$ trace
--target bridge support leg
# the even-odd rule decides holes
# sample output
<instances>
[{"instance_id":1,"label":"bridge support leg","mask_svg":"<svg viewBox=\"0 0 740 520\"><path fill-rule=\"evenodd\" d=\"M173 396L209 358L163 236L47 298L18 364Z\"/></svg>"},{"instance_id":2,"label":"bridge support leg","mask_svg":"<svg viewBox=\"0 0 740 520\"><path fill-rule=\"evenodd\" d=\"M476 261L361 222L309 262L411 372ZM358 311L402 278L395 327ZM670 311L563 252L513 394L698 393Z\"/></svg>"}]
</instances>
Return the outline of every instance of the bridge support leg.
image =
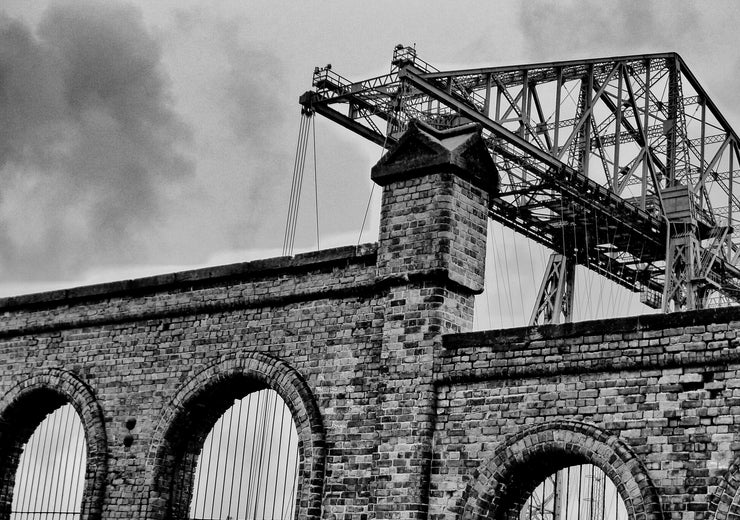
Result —
<instances>
[{"instance_id":1,"label":"bridge support leg","mask_svg":"<svg viewBox=\"0 0 740 520\"><path fill-rule=\"evenodd\" d=\"M554 324L564 322L568 323L572 321L575 275L575 265L573 261L567 259L564 255L557 253L551 253L549 260L538 294L536 302L530 321L530 325Z\"/></svg>"},{"instance_id":2,"label":"bridge support leg","mask_svg":"<svg viewBox=\"0 0 740 520\"><path fill-rule=\"evenodd\" d=\"M703 308L703 292L698 281L698 269L700 268L699 243L692 229L683 229L671 235L666 256L666 282L664 287L663 304L663 311L667 312L683 310L693 310Z\"/></svg>"},{"instance_id":3,"label":"bridge support leg","mask_svg":"<svg viewBox=\"0 0 740 520\"><path fill-rule=\"evenodd\" d=\"M707 277L708 269L705 269L700 238L699 210L695 207L693 194L684 185L678 185L664 189L663 195L666 216L669 222L669 236L666 253L665 278L663 297L663 312L701 309L706 307L708 294L715 285ZM706 262L711 261L711 252L706 253ZM710 227L705 224L705 229Z\"/></svg>"},{"instance_id":4,"label":"bridge support leg","mask_svg":"<svg viewBox=\"0 0 740 520\"><path fill-rule=\"evenodd\" d=\"M376 499L375 518L413 519L426 518L429 502L432 449L436 411L436 391L433 366L441 347L442 333L467 331L472 327L474 295L482 292L486 242L488 185L497 174L476 126L470 126L451 132L438 132L422 125L413 125L398 143L373 169L373 180L383 186L383 196L377 266L379 280L389 287L384 303L384 319L377 386L377 415L378 449L374 456L374 489L369 491Z\"/></svg>"}]
</instances>

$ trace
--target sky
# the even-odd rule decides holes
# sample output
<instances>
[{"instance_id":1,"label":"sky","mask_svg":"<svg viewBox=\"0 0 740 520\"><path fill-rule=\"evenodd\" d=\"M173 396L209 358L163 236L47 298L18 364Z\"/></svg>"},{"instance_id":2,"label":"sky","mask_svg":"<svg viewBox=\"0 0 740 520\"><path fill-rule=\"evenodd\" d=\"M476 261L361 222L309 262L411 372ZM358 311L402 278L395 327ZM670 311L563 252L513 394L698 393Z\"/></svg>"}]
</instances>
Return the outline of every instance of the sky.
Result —
<instances>
[{"instance_id":1,"label":"sky","mask_svg":"<svg viewBox=\"0 0 740 520\"><path fill-rule=\"evenodd\" d=\"M330 63L344 77L360 80L387 72L395 44L416 45L419 56L442 70L544 61L670 51L678 51L733 126L740 127L740 10L733 1L568 1L530 0L519 2L356 1L109 0L3 0L0 17L0 295L10 295L281 255L300 118L299 95L311 87L312 68ZM381 155L380 148L320 117L316 119L317 181L320 247L376 241L379 194L375 189L365 230L359 232L372 189L368 171ZM317 249L313 170L304 182L295 252Z\"/></svg>"}]
</instances>

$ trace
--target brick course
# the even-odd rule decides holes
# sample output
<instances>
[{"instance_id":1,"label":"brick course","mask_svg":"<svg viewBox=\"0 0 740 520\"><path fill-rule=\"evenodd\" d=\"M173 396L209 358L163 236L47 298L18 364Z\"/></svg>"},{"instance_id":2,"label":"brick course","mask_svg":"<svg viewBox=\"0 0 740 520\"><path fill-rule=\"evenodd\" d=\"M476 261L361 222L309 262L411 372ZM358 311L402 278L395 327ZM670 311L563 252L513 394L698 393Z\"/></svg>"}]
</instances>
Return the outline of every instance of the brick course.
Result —
<instances>
[{"instance_id":1,"label":"brick course","mask_svg":"<svg viewBox=\"0 0 740 520\"><path fill-rule=\"evenodd\" d=\"M740 447L740 315L735 308L470 334L474 295L482 290L488 191L495 190L486 149L475 129L438 133L419 124L372 171L383 192L380 238L374 244L0 300L0 518L7 518L19 449L45 412L67 401L75 407L86 429L89 456L83 519L172 518L186 512L191 473L203 436L232 399L266 386L275 389L290 407L299 432L301 464L298 517L331 519L514 518L529 489L548 472L569 464L591 462L601 467L617 485L633 520L734 518L740 516L740 466L735 455Z\"/></svg>"},{"instance_id":2,"label":"brick course","mask_svg":"<svg viewBox=\"0 0 740 520\"><path fill-rule=\"evenodd\" d=\"M644 507L644 518L724 518L737 497L736 449L740 446L736 416L740 368L737 309L723 309L617 319L558 326L548 326L445 336L435 359L438 399L432 491L432 518L474 518L476 513L506 514L491 497L480 498L482 488L492 493L500 481L487 476L501 466L508 468L520 455L516 449L523 432L554 428L565 420L583 429L591 428L609 444L620 445L615 460L632 461L641 468L634 480L637 487L626 485L621 490L628 507L653 493L658 500ZM536 438L531 443L540 445L538 457L529 457L529 471L566 452L568 456L554 466L571 464L580 459L600 465L618 486L624 479L616 478L613 464L598 456L583 457L579 448L586 440L570 441L572 448L562 449L563 442L541 442ZM637 492L647 481L649 490ZM503 480L514 477L504 472ZM636 508L634 518L641 518Z\"/></svg>"}]
</instances>

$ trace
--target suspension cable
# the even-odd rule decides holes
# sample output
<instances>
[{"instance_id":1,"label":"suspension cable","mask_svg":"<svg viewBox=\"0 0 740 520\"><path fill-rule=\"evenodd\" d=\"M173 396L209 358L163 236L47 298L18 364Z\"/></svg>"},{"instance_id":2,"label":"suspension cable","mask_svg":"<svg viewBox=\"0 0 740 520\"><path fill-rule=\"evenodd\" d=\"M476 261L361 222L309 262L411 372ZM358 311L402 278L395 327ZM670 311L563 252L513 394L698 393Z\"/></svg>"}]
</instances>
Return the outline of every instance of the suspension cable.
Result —
<instances>
[{"instance_id":1,"label":"suspension cable","mask_svg":"<svg viewBox=\"0 0 740 520\"><path fill-rule=\"evenodd\" d=\"M220 503L219 510L219 517L223 517L223 507L225 503L226 477L228 474L228 458L225 458L222 474L222 482ZM226 442L227 453L232 453L231 444L231 437L234 412L233 404L228 410L228 422ZM225 416L220 419L222 423L220 436L223 441L223 426L226 421ZM227 516L231 512L227 510Z\"/></svg>"},{"instance_id":2,"label":"suspension cable","mask_svg":"<svg viewBox=\"0 0 740 520\"><path fill-rule=\"evenodd\" d=\"M294 164L292 183L282 252L283 256L291 255L293 251L302 184L309 138L312 112L308 109L304 108L301 113L301 120Z\"/></svg>"},{"instance_id":3,"label":"suspension cable","mask_svg":"<svg viewBox=\"0 0 740 520\"><path fill-rule=\"evenodd\" d=\"M297 185L299 160L301 152L301 144L303 140L304 126L304 118L301 117L298 140L297 141L292 180L291 191L289 201L288 211L286 225L284 233L283 250L283 255L287 255L288 243L288 239L292 226L292 221L294 202Z\"/></svg>"},{"instance_id":4,"label":"suspension cable","mask_svg":"<svg viewBox=\"0 0 740 520\"><path fill-rule=\"evenodd\" d=\"M278 440L278 448L277 459L279 464L281 461L281 457L282 447L284 443L283 440L283 431L285 415L285 410L286 406L284 401L280 411L281 416L280 419L280 426ZM275 508L277 500L277 494L279 478L279 469L275 476L275 482L273 496L273 502L271 512L271 517L274 518L275 512ZM283 489L282 496L283 502L285 493ZM284 471L287 473L287 463Z\"/></svg>"},{"instance_id":5,"label":"suspension cable","mask_svg":"<svg viewBox=\"0 0 740 520\"><path fill-rule=\"evenodd\" d=\"M242 410L243 399L239 399L238 401L237 420L237 427L235 444L233 450L230 446L230 451L232 451L234 459L232 469L231 480L229 494L229 499L227 509L227 514L230 515L232 510L232 500L234 496L234 488L236 480L235 478L236 474L237 460L239 444L239 437L242 430L242 421L243 417ZM237 508L236 516L238 517L238 510ZM244 438L242 442L247 443ZM242 470L243 468L243 459L242 461ZM246 438L246 430L245 432L245 436Z\"/></svg>"},{"instance_id":6,"label":"suspension cable","mask_svg":"<svg viewBox=\"0 0 740 520\"><path fill-rule=\"evenodd\" d=\"M252 408L253 394L249 394L247 397L247 420L242 448L241 460L242 468L240 472L236 508L236 516L238 519L240 509L242 494L242 488L244 472L244 468L247 442L247 437L248 437L251 413ZM248 511L248 499L245 506L245 518Z\"/></svg>"},{"instance_id":7,"label":"suspension cable","mask_svg":"<svg viewBox=\"0 0 740 520\"><path fill-rule=\"evenodd\" d=\"M265 491L267 486L266 482L269 477L264 471L265 442L267 438L268 423L267 422L268 409L270 406L270 394L266 394L264 397L264 405L262 417L261 416L262 432L259 442L259 453L257 469L257 479L255 488L254 503L254 520L257 520L257 510L259 503L261 488L262 490L261 482L265 482ZM264 504L263 506L263 517L264 515ZM264 476L265 480L261 480Z\"/></svg>"},{"instance_id":8,"label":"suspension cable","mask_svg":"<svg viewBox=\"0 0 740 520\"><path fill-rule=\"evenodd\" d=\"M315 206L316 228L317 250L320 250L320 239L319 216L318 188L317 171L317 163L316 140L316 117L312 118L313 138L313 152L314 174L314 192Z\"/></svg>"}]
</instances>

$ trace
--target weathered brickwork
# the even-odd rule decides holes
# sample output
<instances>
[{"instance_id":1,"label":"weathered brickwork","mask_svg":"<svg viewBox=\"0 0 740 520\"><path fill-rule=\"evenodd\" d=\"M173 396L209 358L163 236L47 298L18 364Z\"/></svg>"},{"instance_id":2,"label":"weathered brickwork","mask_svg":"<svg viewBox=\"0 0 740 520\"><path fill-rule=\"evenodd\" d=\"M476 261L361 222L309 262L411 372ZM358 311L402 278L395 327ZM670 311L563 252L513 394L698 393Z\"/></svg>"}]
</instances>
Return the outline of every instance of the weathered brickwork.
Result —
<instances>
[{"instance_id":1,"label":"weathered brickwork","mask_svg":"<svg viewBox=\"0 0 740 520\"><path fill-rule=\"evenodd\" d=\"M90 464L92 489L104 489L103 497L86 493L85 511L95 518L163 518L188 506L171 501L177 485L171 460L195 463L191 440L204 436L218 416L238 397L265 385L277 389L293 411L302 442L301 517L317 516L323 502L330 505L345 476L325 469L325 458L343 455L353 415L371 416L372 389L362 375L377 372L378 355L373 344L380 336L381 324L376 316L385 288L375 283L375 246L198 272L179 274L180 280L159 277L110 286L6 300L0 347L2 441L31 433L27 428L19 434L13 424L28 423L31 431L46 410L35 408L34 389L41 388L73 403L88 429L88 447L104 444L90 453L103 458L102 463ZM191 412L205 395L215 417L197 417ZM351 407L338 407L339 395L355 391L368 399L353 399ZM125 447L126 420L136 419L133 445ZM336 407L336 413L319 414L319 405L326 410ZM12 459L4 457L4 467L13 470Z\"/></svg>"},{"instance_id":2,"label":"weathered brickwork","mask_svg":"<svg viewBox=\"0 0 740 520\"><path fill-rule=\"evenodd\" d=\"M508 516L526 497L516 496L516 487L527 488L519 479L541 481L547 473L572 464L587 461L601 466L618 486L634 518L726 518L737 497L736 455L740 446L740 348L738 312L735 308L584 323L447 336L435 359L438 398L432 488L432 518L469 518L490 514Z\"/></svg>"},{"instance_id":3,"label":"weathered brickwork","mask_svg":"<svg viewBox=\"0 0 740 520\"><path fill-rule=\"evenodd\" d=\"M488 192L495 189L490 158L475 128L438 133L419 124L373 170L373 179L384 188L379 238L375 244L0 300L0 518L7 518L21 446L46 413L65 402L74 405L86 430L88 454L83 519L180 519L187 514L195 464L208 430L234 399L268 386L279 393L292 412L300 438L299 519L514 519L529 493L547 474L567 465L589 462L600 466L617 486L632 520L740 518L740 314L734 309L632 318L568 325L472 333L473 298L483 287Z\"/></svg>"}]
</instances>

